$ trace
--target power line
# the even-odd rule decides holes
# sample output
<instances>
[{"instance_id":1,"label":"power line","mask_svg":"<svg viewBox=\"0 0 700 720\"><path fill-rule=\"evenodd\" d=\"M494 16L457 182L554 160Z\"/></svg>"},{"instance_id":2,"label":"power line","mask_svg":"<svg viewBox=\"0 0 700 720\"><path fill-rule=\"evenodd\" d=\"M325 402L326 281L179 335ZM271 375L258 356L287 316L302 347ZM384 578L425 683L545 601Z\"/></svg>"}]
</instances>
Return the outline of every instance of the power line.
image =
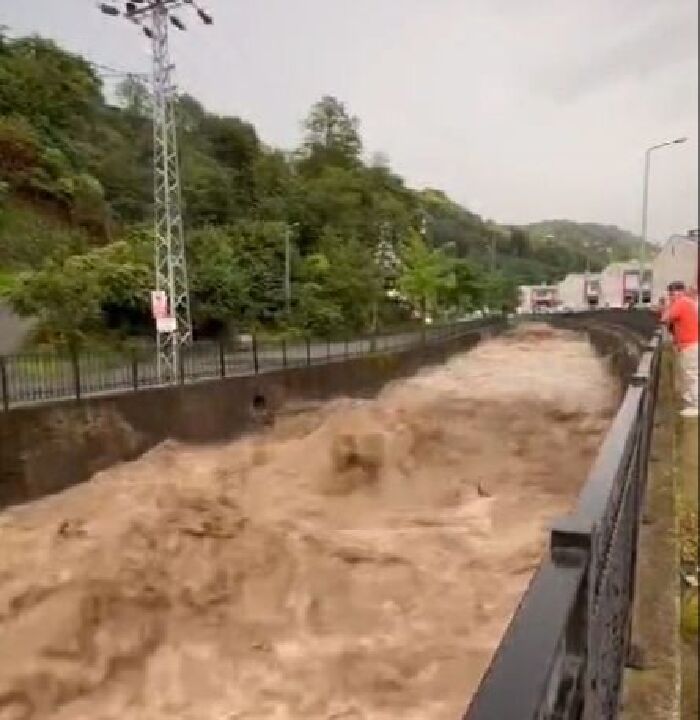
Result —
<instances>
[{"instance_id":1,"label":"power line","mask_svg":"<svg viewBox=\"0 0 700 720\"><path fill-rule=\"evenodd\" d=\"M154 149L154 225L156 292L165 293L166 317L157 318L158 374L160 380L176 382L181 360L181 346L192 340L192 329L187 275L178 156L175 108L175 88L172 81L172 66L169 53L168 34L170 26L182 32L186 29L184 22L173 11L188 7L193 9L204 24L211 25L213 18L193 0L136 0L118 3L114 1L98 3L99 10L110 17L121 17L137 26L151 40L153 57L152 82Z\"/></svg>"},{"instance_id":2,"label":"power line","mask_svg":"<svg viewBox=\"0 0 700 720\"><path fill-rule=\"evenodd\" d=\"M89 62L89 64L101 77L131 77L145 79L150 78L150 74L146 72L133 71L115 68L101 63L93 62Z\"/></svg>"}]
</instances>

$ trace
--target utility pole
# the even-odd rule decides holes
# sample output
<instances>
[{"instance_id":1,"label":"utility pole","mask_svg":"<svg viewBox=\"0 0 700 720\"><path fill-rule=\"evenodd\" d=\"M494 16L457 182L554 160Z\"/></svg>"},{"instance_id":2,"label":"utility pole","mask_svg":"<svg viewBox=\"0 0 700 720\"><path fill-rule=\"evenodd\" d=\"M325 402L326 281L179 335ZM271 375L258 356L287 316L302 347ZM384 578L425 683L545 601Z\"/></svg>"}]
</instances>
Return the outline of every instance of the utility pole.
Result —
<instances>
[{"instance_id":1,"label":"utility pole","mask_svg":"<svg viewBox=\"0 0 700 720\"><path fill-rule=\"evenodd\" d=\"M176 93L172 77L173 66L170 61L168 37L169 24L184 32L186 26L172 11L187 5L194 8L202 22L209 25L213 22L211 16L195 4L193 0L136 0L123 3L123 10L114 3L101 3L97 6L106 15L123 17L141 28L152 44L152 89L154 156L154 228L155 290L167 293L167 317L156 318L157 358L158 379L163 382L177 382L181 348L192 341L192 332L185 249L175 110Z\"/></svg>"},{"instance_id":2,"label":"utility pole","mask_svg":"<svg viewBox=\"0 0 700 720\"><path fill-rule=\"evenodd\" d=\"M285 233L285 263L284 286L285 308L287 319L291 318L291 241L292 231L298 227L298 223L294 223L294 224L286 226Z\"/></svg>"},{"instance_id":3,"label":"utility pole","mask_svg":"<svg viewBox=\"0 0 700 720\"><path fill-rule=\"evenodd\" d=\"M375 298L372 309L372 328L374 333L378 332L379 322L379 303L384 299L387 289L387 282L390 276L396 272L398 262L392 241L393 231L391 223L386 221L380 223L378 231L378 239L373 258L379 272L379 297ZM424 215L420 233L425 237L427 229L426 220Z\"/></svg>"}]
</instances>

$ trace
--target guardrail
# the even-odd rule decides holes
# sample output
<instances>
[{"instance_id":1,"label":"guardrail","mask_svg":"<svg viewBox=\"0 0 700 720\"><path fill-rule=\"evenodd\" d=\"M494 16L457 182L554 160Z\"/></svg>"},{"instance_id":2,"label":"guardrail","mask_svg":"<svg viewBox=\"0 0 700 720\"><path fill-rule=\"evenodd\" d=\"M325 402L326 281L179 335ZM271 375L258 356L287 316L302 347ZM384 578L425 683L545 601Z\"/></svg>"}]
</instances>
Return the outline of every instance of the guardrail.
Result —
<instances>
[{"instance_id":1,"label":"guardrail","mask_svg":"<svg viewBox=\"0 0 700 720\"><path fill-rule=\"evenodd\" d=\"M249 348L237 348L223 342L198 341L182 349L177 381L180 384L256 374L278 370L346 360L369 355L399 352L413 348L437 344L472 333L493 323L493 318L451 324L421 327L411 331L338 340L316 340L309 338L296 341L264 340L253 336ZM56 350L0 356L0 406L5 412L20 406L63 400L79 400L86 397L134 391L166 385L158 377L155 346L126 353L92 350Z\"/></svg>"},{"instance_id":2,"label":"guardrail","mask_svg":"<svg viewBox=\"0 0 700 720\"><path fill-rule=\"evenodd\" d=\"M614 720L618 715L623 672L630 645L630 632L635 583L637 542L646 486L647 466L659 377L660 339L658 332L646 346L618 411L571 515L555 524L551 531L549 550L533 578L466 713L463 720Z\"/></svg>"}]
</instances>

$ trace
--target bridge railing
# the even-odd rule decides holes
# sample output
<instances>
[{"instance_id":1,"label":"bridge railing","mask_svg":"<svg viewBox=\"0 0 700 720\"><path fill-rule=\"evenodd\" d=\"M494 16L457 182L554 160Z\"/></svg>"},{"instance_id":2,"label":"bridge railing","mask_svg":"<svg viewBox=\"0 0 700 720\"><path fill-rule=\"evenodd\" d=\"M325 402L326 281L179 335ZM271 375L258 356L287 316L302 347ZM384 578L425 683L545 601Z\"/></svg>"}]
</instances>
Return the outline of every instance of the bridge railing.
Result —
<instances>
[{"instance_id":1,"label":"bridge railing","mask_svg":"<svg viewBox=\"0 0 700 720\"><path fill-rule=\"evenodd\" d=\"M472 333L499 321L496 317L485 319L420 327L392 333L340 339L320 340L310 338L288 339L264 339L254 336L246 347L215 341L199 341L182 349L176 381L181 384L261 373L347 360L368 355L399 352L415 348L438 344ZM16 407L39 403L134 391L167 384L158 379L156 346L150 345L124 352L92 349L74 350L64 349L0 356L0 410L8 411Z\"/></svg>"},{"instance_id":2,"label":"bridge railing","mask_svg":"<svg viewBox=\"0 0 700 720\"><path fill-rule=\"evenodd\" d=\"M623 672L629 647L636 564L636 549L646 485L646 472L659 376L660 337L657 333L647 345L619 409L581 493L573 513L552 527L548 552L534 576L465 715L463 720L613 720L618 716Z\"/></svg>"}]
</instances>

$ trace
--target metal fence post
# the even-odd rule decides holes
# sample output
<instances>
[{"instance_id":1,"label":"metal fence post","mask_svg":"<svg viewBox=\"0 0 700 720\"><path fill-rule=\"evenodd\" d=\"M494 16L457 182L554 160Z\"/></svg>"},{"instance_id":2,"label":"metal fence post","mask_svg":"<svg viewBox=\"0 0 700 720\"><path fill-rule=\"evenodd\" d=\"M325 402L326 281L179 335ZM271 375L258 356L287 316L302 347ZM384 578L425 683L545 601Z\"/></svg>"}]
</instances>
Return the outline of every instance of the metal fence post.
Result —
<instances>
[{"instance_id":1,"label":"metal fence post","mask_svg":"<svg viewBox=\"0 0 700 720\"><path fill-rule=\"evenodd\" d=\"M226 361L224 345L223 340L220 339L218 346L219 352L220 374L221 378L226 378Z\"/></svg>"},{"instance_id":2,"label":"metal fence post","mask_svg":"<svg viewBox=\"0 0 700 720\"><path fill-rule=\"evenodd\" d=\"M72 343L69 351L70 353L73 375L75 399L79 401L81 398L81 384L79 360L79 351Z\"/></svg>"},{"instance_id":3,"label":"metal fence post","mask_svg":"<svg viewBox=\"0 0 700 720\"><path fill-rule=\"evenodd\" d=\"M252 336L253 365L254 370L254 374L258 375L259 371L259 363L257 341L257 337L255 333L253 333Z\"/></svg>"},{"instance_id":4,"label":"metal fence post","mask_svg":"<svg viewBox=\"0 0 700 720\"><path fill-rule=\"evenodd\" d=\"M288 364L287 353L287 347L286 338L282 338L282 354L283 368L287 368Z\"/></svg>"},{"instance_id":5,"label":"metal fence post","mask_svg":"<svg viewBox=\"0 0 700 720\"><path fill-rule=\"evenodd\" d=\"M4 356L0 356L0 385L2 393L2 399L3 411L9 411L9 396L7 375L6 360Z\"/></svg>"},{"instance_id":6,"label":"metal fence post","mask_svg":"<svg viewBox=\"0 0 700 720\"><path fill-rule=\"evenodd\" d=\"M327 349L326 358L328 362L331 358L331 341L330 339L331 338L327 339Z\"/></svg>"},{"instance_id":7,"label":"metal fence post","mask_svg":"<svg viewBox=\"0 0 700 720\"><path fill-rule=\"evenodd\" d=\"M185 358L186 346L181 344L177 357L179 362L179 380L181 385L185 385Z\"/></svg>"},{"instance_id":8,"label":"metal fence post","mask_svg":"<svg viewBox=\"0 0 700 720\"><path fill-rule=\"evenodd\" d=\"M134 391L138 391L138 359L136 351L132 351L131 356L132 385Z\"/></svg>"},{"instance_id":9,"label":"metal fence post","mask_svg":"<svg viewBox=\"0 0 700 720\"><path fill-rule=\"evenodd\" d=\"M306 353L307 367L311 366L311 342L309 337L307 335L306 340Z\"/></svg>"},{"instance_id":10,"label":"metal fence post","mask_svg":"<svg viewBox=\"0 0 700 720\"><path fill-rule=\"evenodd\" d=\"M346 361L349 357L349 341L347 336L345 337L344 346L344 352Z\"/></svg>"}]
</instances>

